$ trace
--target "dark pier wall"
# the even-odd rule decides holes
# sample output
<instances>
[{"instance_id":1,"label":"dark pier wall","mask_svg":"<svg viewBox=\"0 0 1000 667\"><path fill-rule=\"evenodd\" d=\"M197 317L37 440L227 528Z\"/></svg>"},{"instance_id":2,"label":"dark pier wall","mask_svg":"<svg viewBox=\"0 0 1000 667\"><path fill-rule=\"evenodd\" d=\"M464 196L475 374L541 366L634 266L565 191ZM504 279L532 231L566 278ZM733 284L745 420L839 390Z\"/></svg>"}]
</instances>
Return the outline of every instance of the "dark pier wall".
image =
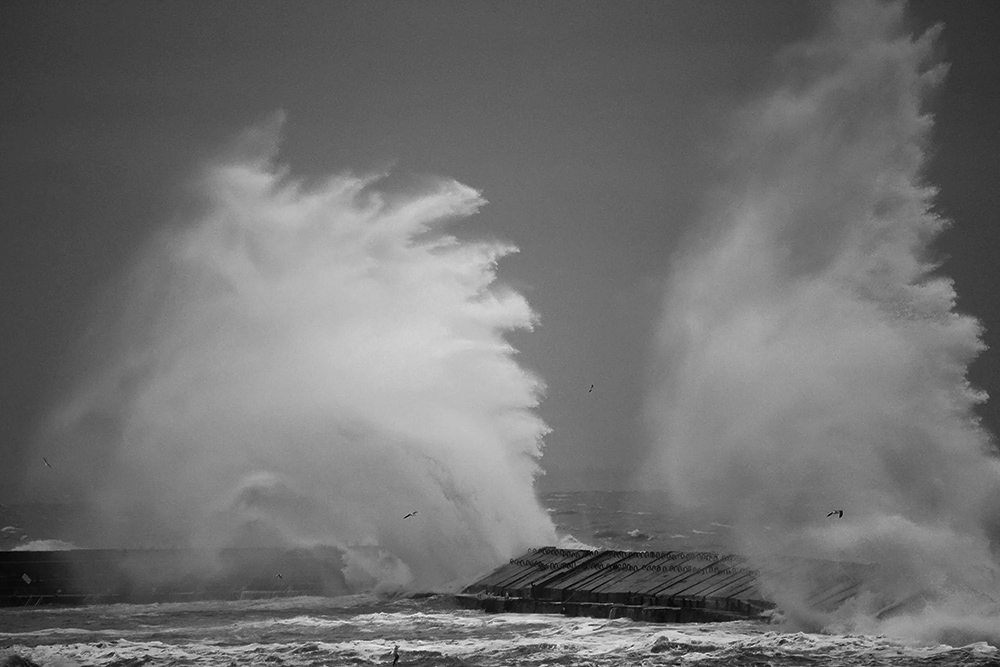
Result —
<instances>
[{"instance_id":1,"label":"dark pier wall","mask_svg":"<svg viewBox=\"0 0 1000 667\"><path fill-rule=\"evenodd\" d=\"M129 550L114 549L95 550L84 549L61 551L0 551L0 606L13 606L47 604L82 604L112 602L151 602L199 599L234 599L288 595L334 595L346 592L339 552L333 549L292 550L270 549L230 549L214 552L171 549Z\"/></svg>"}]
</instances>

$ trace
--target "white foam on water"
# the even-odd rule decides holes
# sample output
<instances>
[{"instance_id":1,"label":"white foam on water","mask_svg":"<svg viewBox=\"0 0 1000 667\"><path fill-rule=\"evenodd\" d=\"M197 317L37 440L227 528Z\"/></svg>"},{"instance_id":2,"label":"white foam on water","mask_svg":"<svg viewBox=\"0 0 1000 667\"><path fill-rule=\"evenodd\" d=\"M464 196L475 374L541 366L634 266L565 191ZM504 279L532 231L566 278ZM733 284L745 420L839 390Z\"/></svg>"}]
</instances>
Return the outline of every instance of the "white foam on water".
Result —
<instances>
[{"instance_id":1,"label":"white foam on water","mask_svg":"<svg viewBox=\"0 0 1000 667\"><path fill-rule=\"evenodd\" d=\"M54 539L44 539L40 540L34 540L20 544L12 548L11 551L62 551L79 549L79 547L69 541Z\"/></svg>"},{"instance_id":2,"label":"white foam on water","mask_svg":"<svg viewBox=\"0 0 1000 667\"><path fill-rule=\"evenodd\" d=\"M280 660L283 664L304 665L324 661L364 660L379 662L398 644L405 660L452 658L486 664L542 664L553 661L569 664L627 665L647 661L673 660L711 664L739 664L775 660L827 665L842 664L899 664L901 660L934 659L946 665L949 657L971 664L984 664L1000 658L1000 651L983 643L971 644L958 651L949 646L912 644L882 636L836 635L776 632L763 625L745 622L702 625L653 625L622 620L604 620L523 614L486 615L472 612L418 613L386 613L351 615L346 620L365 631L338 641L325 640L314 630L328 627L307 615L272 621L284 632L297 625L309 639L232 643L239 630L213 629L214 634L200 641L120 639L116 641L100 641L53 643L40 637L38 646L15 644L10 650L45 665L103 665L119 661L154 660L168 663L192 661L208 665L241 664ZM150 633L167 629L159 627L144 630Z\"/></svg>"}]
</instances>

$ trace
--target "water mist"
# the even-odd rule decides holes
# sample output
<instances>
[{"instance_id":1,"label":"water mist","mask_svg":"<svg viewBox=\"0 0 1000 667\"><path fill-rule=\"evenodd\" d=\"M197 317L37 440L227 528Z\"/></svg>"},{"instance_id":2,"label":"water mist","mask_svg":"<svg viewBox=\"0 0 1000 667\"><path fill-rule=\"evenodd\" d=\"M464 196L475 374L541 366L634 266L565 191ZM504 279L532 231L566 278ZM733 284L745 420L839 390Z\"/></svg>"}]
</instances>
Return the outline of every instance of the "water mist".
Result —
<instances>
[{"instance_id":1,"label":"water mist","mask_svg":"<svg viewBox=\"0 0 1000 667\"><path fill-rule=\"evenodd\" d=\"M332 545L346 552L346 579L355 587L433 588L473 577L529 546L554 542L554 528L534 497L533 484L546 425L534 414L542 384L516 363L504 333L532 326L535 316L521 295L495 285L496 260L516 249L505 243L461 241L441 231L447 221L472 214L485 202L474 189L446 179L392 194L381 176L336 175L308 186L274 163L282 116L247 132L230 156L206 167L196 181L197 203L187 206L185 220L160 234L104 299L83 352L79 381L49 421L45 446L50 453L63 442L58 460L94 510L90 541L96 546L140 543L199 547Z\"/></svg>"},{"instance_id":2,"label":"water mist","mask_svg":"<svg viewBox=\"0 0 1000 667\"><path fill-rule=\"evenodd\" d=\"M926 95L943 79L944 67L932 59L937 29L914 39L903 31L904 6L852 1L837 5L821 35L782 54L778 89L739 113L729 181L714 201L707 219L676 260L668 282L657 343L658 368L647 412L655 435L654 474L681 503L708 509L736 526L737 548L764 569L777 553L878 564L860 596L834 614L818 614L798 598L797 582L776 575L763 583L799 626L889 631L926 639L975 638L999 641L997 628L996 517L1000 515L1000 467L990 437L980 428L972 408L987 397L966 382L966 367L983 348L979 322L956 312L952 282L936 273L927 248L946 224L932 209L934 190L920 179L932 119L920 108ZM909 615L879 620L886 607L909 599ZM840 508L844 518L826 516Z\"/></svg>"}]
</instances>

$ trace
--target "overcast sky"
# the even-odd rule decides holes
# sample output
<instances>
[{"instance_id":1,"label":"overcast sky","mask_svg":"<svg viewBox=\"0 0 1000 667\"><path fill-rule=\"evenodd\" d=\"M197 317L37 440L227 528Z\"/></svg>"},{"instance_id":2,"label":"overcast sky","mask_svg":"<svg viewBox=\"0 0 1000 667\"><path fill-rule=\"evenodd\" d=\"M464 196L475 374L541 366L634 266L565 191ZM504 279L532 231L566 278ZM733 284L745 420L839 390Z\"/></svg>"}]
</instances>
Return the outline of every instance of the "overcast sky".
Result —
<instances>
[{"instance_id":1,"label":"overcast sky","mask_svg":"<svg viewBox=\"0 0 1000 667\"><path fill-rule=\"evenodd\" d=\"M481 191L490 204L452 230L460 237L500 237L522 251L500 261L500 280L524 293L541 318L536 330L512 335L522 364L538 373L549 387L539 412L553 430L546 440L542 489L625 486L647 439L641 411L664 281L681 236L697 223L720 176L719 158L733 111L764 92L773 79L775 54L816 30L826 4L794 0L786 2L418 2L206 3L202 2L6 3L0 13L0 277L0 501L11 492L10 478L29 465L28 445L64 382L67 352L82 330L87 300L122 269L149 234L178 214L179 194L199 163L221 151L233 135L281 108L288 114L279 160L301 176L392 167L394 173L446 175ZM997 226L1000 123L1000 4L985 2L912 2L915 29L945 23L940 45L951 72L930 106L937 119L927 180L939 187L938 208L955 222L938 243L943 273L955 279L960 309L982 319L988 346L1000 348L1000 230ZM989 350L971 368L972 381L1000 399L1000 350ZM1000 404L993 400L980 409L988 428L1000 430Z\"/></svg>"}]
</instances>

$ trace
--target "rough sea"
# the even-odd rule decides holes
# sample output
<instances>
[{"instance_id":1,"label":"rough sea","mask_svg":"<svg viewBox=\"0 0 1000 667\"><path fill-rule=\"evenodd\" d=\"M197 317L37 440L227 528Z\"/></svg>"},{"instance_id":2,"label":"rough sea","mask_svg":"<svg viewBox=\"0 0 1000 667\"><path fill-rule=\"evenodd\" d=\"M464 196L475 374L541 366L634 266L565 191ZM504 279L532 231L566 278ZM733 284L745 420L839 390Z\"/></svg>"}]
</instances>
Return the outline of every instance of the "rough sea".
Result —
<instances>
[{"instance_id":1,"label":"rough sea","mask_svg":"<svg viewBox=\"0 0 1000 667\"><path fill-rule=\"evenodd\" d=\"M18 656L43 666L149 667L263 665L276 666L391 665L394 647L398 645L399 665L748 665L1000 665L1000 650L982 642L956 646L900 640L885 636L801 633L763 622L660 625L629 621L523 614L490 614L458 608L447 593L391 597L363 594L333 598L303 597L248 601L0 609L0 659L14 666ZM580 492L543 495L542 499L564 540L624 549L722 549L727 541L727 526L667 512L662 498L651 494ZM64 536L56 515L39 518L39 526L4 524L3 548ZM17 518L8 511L4 519Z\"/></svg>"}]
</instances>

